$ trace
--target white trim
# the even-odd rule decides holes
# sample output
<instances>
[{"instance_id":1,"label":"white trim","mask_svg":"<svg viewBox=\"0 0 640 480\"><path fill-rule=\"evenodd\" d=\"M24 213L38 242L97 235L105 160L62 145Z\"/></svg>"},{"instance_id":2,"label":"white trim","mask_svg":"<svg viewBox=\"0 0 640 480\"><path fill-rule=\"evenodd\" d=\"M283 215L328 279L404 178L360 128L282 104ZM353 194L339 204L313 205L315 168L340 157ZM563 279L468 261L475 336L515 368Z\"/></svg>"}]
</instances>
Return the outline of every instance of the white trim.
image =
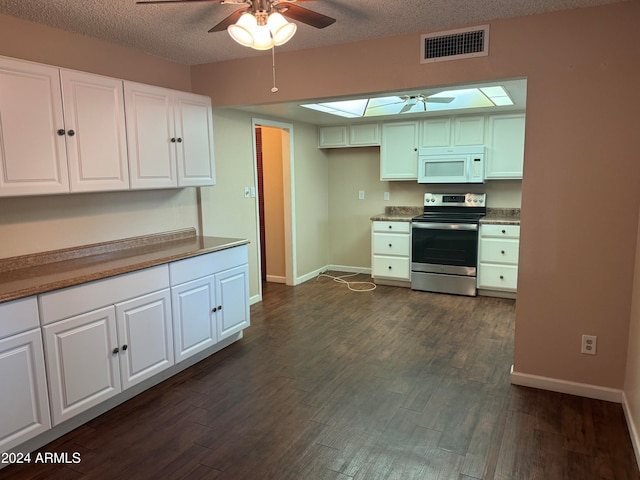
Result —
<instances>
[{"instance_id":1,"label":"white trim","mask_svg":"<svg viewBox=\"0 0 640 480\"><path fill-rule=\"evenodd\" d=\"M267 282L278 283L286 284L286 277L282 276L268 275L267 274L266 279Z\"/></svg>"},{"instance_id":2,"label":"white trim","mask_svg":"<svg viewBox=\"0 0 640 480\"><path fill-rule=\"evenodd\" d=\"M322 273L328 269L327 265L324 267L320 268L301 276L296 278L296 281L294 285L298 285L315 278Z\"/></svg>"},{"instance_id":3,"label":"white trim","mask_svg":"<svg viewBox=\"0 0 640 480\"><path fill-rule=\"evenodd\" d=\"M622 403L622 390L575 382L559 379L528 374L514 371L512 365L510 378L511 384L536 388L562 393L618 403Z\"/></svg>"},{"instance_id":4,"label":"white trim","mask_svg":"<svg viewBox=\"0 0 640 480\"><path fill-rule=\"evenodd\" d=\"M623 409L627 423L628 428L632 443L637 463L640 469L640 435L637 429L628 404L625 393L623 390L622 397L622 403Z\"/></svg>"},{"instance_id":5,"label":"white trim","mask_svg":"<svg viewBox=\"0 0 640 480\"><path fill-rule=\"evenodd\" d=\"M261 293L250 297L249 302L250 306L260 302L262 301L262 297Z\"/></svg>"},{"instance_id":6,"label":"white trim","mask_svg":"<svg viewBox=\"0 0 640 480\"><path fill-rule=\"evenodd\" d=\"M329 270L337 272L354 273L371 274L371 267L357 267L341 265L330 265L326 267Z\"/></svg>"},{"instance_id":7,"label":"white trim","mask_svg":"<svg viewBox=\"0 0 640 480\"><path fill-rule=\"evenodd\" d=\"M258 189L257 156L257 150L255 132L256 126L266 126L286 130L289 138L288 165L283 162L283 180L285 188L284 203L285 249L285 259L286 281L287 285L296 285L295 281L297 273L296 230L294 156L294 129L293 124L260 118L252 117L252 132L254 171L254 184ZM261 266L260 229L259 203L256 198L256 220L258 267L258 280L262 278ZM262 299L262 282L259 280L259 295Z\"/></svg>"}]
</instances>

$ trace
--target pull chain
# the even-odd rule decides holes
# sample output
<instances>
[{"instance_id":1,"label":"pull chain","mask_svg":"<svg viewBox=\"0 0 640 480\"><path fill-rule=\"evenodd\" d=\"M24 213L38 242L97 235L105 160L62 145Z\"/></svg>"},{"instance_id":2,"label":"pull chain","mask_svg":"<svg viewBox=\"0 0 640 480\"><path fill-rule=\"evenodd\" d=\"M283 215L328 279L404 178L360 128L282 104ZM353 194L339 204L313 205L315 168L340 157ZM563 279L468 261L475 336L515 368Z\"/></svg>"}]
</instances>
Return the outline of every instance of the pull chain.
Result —
<instances>
[{"instance_id":1,"label":"pull chain","mask_svg":"<svg viewBox=\"0 0 640 480\"><path fill-rule=\"evenodd\" d=\"M276 85L276 77L275 56L275 46L272 46L272 69L273 87L271 88L271 92L274 93L278 92L278 89Z\"/></svg>"}]
</instances>

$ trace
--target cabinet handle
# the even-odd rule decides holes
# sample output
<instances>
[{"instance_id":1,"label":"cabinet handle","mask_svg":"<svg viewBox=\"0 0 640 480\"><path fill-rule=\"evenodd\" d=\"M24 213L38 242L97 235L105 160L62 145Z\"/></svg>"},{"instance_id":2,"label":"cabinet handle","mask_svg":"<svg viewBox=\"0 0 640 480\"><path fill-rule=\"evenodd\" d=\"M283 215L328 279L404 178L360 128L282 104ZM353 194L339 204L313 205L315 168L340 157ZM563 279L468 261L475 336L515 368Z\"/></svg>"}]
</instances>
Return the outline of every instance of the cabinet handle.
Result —
<instances>
[{"instance_id":1,"label":"cabinet handle","mask_svg":"<svg viewBox=\"0 0 640 480\"><path fill-rule=\"evenodd\" d=\"M128 348L128 344L127 346L126 344L122 346L122 351L126 351Z\"/></svg>"},{"instance_id":2,"label":"cabinet handle","mask_svg":"<svg viewBox=\"0 0 640 480\"><path fill-rule=\"evenodd\" d=\"M66 132L65 131L64 129L58 129L57 132L58 136L64 136Z\"/></svg>"},{"instance_id":3,"label":"cabinet handle","mask_svg":"<svg viewBox=\"0 0 640 480\"><path fill-rule=\"evenodd\" d=\"M176 138L174 137L171 138L171 143L176 143Z\"/></svg>"},{"instance_id":4,"label":"cabinet handle","mask_svg":"<svg viewBox=\"0 0 640 480\"><path fill-rule=\"evenodd\" d=\"M502 232L504 234L506 234L506 230L503 229Z\"/></svg>"},{"instance_id":5,"label":"cabinet handle","mask_svg":"<svg viewBox=\"0 0 640 480\"><path fill-rule=\"evenodd\" d=\"M178 143L182 143L183 139L182 141L182 138L178 137L177 140Z\"/></svg>"},{"instance_id":6,"label":"cabinet handle","mask_svg":"<svg viewBox=\"0 0 640 480\"><path fill-rule=\"evenodd\" d=\"M390 242L389 247L392 247L392 244Z\"/></svg>"},{"instance_id":7,"label":"cabinet handle","mask_svg":"<svg viewBox=\"0 0 640 480\"><path fill-rule=\"evenodd\" d=\"M73 137L75 135L75 131L71 129L72 130L70 130L67 132L68 136Z\"/></svg>"},{"instance_id":8,"label":"cabinet handle","mask_svg":"<svg viewBox=\"0 0 640 480\"><path fill-rule=\"evenodd\" d=\"M218 306L218 311L221 311L222 310L222 306L220 306L222 305Z\"/></svg>"},{"instance_id":9,"label":"cabinet handle","mask_svg":"<svg viewBox=\"0 0 640 480\"><path fill-rule=\"evenodd\" d=\"M217 312L217 308L215 306L212 310L212 314L213 313Z\"/></svg>"},{"instance_id":10,"label":"cabinet handle","mask_svg":"<svg viewBox=\"0 0 640 480\"><path fill-rule=\"evenodd\" d=\"M391 229L392 229L392 225L389 225L388 228Z\"/></svg>"},{"instance_id":11,"label":"cabinet handle","mask_svg":"<svg viewBox=\"0 0 640 480\"><path fill-rule=\"evenodd\" d=\"M503 250L502 249L501 254L505 254L505 251Z\"/></svg>"},{"instance_id":12,"label":"cabinet handle","mask_svg":"<svg viewBox=\"0 0 640 480\"><path fill-rule=\"evenodd\" d=\"M504 276L502 275L501 274L499 278L502 280L504 279Z\"/></svg>"},{"instance_id":13,"label":"cabinet handle","mask_svg":"<svg viewBox=\"0 0 640 480\"><path fill-rule=\"evenodd\" d=\"M391 270L392 268L392 266L388 266L388 269Z\"/></svg>"},{"instance_id":14,"label":"cabinet handle","mask_svg":"<svg viewBox=\"0 0 640 480\"><path fill-rule=\"evenodd\" d=\"M112 354L114 355L118 354L119 350L119 348L117 347L113 349Z\"/></svg>"}]
</instances>

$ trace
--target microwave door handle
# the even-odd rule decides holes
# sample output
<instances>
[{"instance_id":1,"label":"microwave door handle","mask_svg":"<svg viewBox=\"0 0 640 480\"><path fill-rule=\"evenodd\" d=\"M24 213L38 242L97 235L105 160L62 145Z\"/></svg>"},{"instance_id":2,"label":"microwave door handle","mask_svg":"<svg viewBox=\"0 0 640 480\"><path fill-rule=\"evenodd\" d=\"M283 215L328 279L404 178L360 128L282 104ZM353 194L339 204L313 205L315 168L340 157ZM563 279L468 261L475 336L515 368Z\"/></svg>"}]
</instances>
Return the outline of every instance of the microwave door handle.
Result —
<instances>
[{"instance_id":1,"label":"microwave door handle","mask_svg":"<svg viewBox=\"0 0 640 480\"><path fill-rule=\"evenodd\" d=\"M426 222L412 222L412 228L423 229L451 230L478 231L478 224L468 224L448 223Z\"/></svg>"}]
</instances>

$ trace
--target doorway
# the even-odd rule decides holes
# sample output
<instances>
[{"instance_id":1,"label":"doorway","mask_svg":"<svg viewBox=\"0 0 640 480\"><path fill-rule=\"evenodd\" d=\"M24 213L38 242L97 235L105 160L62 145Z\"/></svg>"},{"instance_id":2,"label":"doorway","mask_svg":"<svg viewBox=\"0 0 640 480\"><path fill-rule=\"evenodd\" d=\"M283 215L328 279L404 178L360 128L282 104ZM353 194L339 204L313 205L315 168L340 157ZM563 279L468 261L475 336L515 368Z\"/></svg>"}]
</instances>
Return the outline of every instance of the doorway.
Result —
<instances>
[{"instance_id":1,"label":"doorway","mask_svg":"<svg viewBox=\"0 0 640 480\"><path fill-rule=\"evenodd\" d=\"M262 297L262 281L295 285L295 233L293 167L293 125L284 123L253 118L255 172L257 189L257 202L256 202L259 238L260 292Z\"/></svg>"}]
</instances>

